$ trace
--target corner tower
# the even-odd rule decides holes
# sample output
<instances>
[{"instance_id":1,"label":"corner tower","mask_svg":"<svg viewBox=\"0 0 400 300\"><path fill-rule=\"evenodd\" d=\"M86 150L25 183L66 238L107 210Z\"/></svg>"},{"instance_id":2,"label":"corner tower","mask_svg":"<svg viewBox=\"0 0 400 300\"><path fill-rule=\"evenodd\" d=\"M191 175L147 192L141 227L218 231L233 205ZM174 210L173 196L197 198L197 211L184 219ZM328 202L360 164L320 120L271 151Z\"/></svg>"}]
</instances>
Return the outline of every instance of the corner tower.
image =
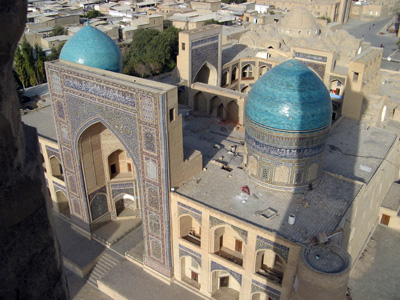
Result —
<instances>
[{"instance_id":1,"label":"corner tower","mask_svg":"<svg viewBox=\"0 0 400 300\"><path fill-rule=\"evenodd\" d=\"M290 60L275 67L261 77L254 85L246 101L245 112L246 145L247 151L246 170L257 183L271 188L296 192L302 192L311 185L319 184L322 173L322 162L326 140L328 136L331 122L331 113L332 109L329 93L323 83L314 72L296 60Z\"/></svg>"}]
</instances>

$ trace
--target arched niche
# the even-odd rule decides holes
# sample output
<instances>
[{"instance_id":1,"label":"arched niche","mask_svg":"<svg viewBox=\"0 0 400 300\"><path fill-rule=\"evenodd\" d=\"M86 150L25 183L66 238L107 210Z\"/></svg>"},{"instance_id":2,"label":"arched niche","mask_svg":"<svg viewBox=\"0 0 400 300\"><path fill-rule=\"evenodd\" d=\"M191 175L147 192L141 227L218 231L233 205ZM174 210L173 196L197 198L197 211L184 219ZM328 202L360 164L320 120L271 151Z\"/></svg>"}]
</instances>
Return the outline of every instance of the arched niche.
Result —
<instances>
[{"instance_id":1,"label":"arched niche","mask_svg":"<svg viewBox=\"0 0 400 300\"><path fill-rule=\"evenodd\" d=\"M211 85L217 86L218 80L218 73L215 67L210 64L207 62L203 64L203 65L197 73L195 77L193 82L199 82Z\"/></svg>"},{"instance_id":2,"label":"arched niche","mask_svg":"<svg viewBox=\"0 0 400 300\"><path fill-rule=\"evenodd\" d=\"M215 270L211 273L211 277L212 297L215 299L226 299L226 295L228 294L230 295L230 299L234 300L239 299L240 290L241 286L237 279L231 274L225 270Z\"/></svg>"},{"instance_id":3,"label":"arched niche","mask_svg":"<svg viewBox=\"0 0 400 300\"><path fill-rule=\"evenodd\" d=\"M210 252L215 254L223 258L240 266L244 265L243 264L243 259L245 251L245 244L243 240L236 231L232 229L231 225L225 225L214 228L210 234Z\"/></svg>"},{"instance_id":4,"label":"arched niche","mask_svg":"<svg viewBox=\"0 0 400 300\"><path fill-rule=\"evenodd\" d=\"M56 191L56 202L57 208L56 208L58 212L63 214L65 215L69 215L69 208L68 199L64 192L60 191Z\"/></svg>"},{"instance_id":5,"label":"arched niche","mask_svg":"<svg viewBox=\"0 0 400 300\"><path fill-rule=\"evenodd\" d=\"M62 166L60 161L56 156L52 156L51 158L50 156L50 164L51 168L52 176L55 177L60 180L64 181L64 176Z\"/></svg>"},{"instance_id":6,"label":"arched niche","mask_svg":"<svg viewBox=\"0 0 400 300\"><path fill-rule=\"evenodd\" d=\"M188 241L193 244L198 245L196 246L201 246L201 226L198 221L194 219L191 215L181 215L179 219L179 226L180 232L179 230L180 237Z\"/></svg>"},{"instance_id":7,"label":"arched niche","mask_svg":"<svg viewBox=\"0 0 400 300\"><path fill-rule=\"evenodd\" d=\"M250 79L254 78L253 75L253 66L250 64L245 65L242 69L242 79Z\"/></svg>"},{"instance_id":8,"label":"arched niche","mask_svg":"<svg viewBox=\"0 0 400 300\"><path fill-rule=\"evenodd\" d=\"M194 259L190 256L183 256L180 258L181 276L181 280L185 282L198 289L200 289L201 273L201 267L195 259Z\"/></svg>"},{"instance_id":9,"label":"arched niche","mask_svg":"<svg viewBox=\"0 0 400 300\"><path fill-rule=\"evenodd\" d=\"M238 122L239 120L239 107L236 101L232 101L228 103L227 108L227 119L231 121Z\"/></svg>"},{"instance_id":10,"label":"arched niche","mask_svg":"<svg viewBox=\"0 0 400 300\"><path fill-rule=\"evenodd\" d=\"M255 268L254 272L276 283L277 284L281 285L285 270L286 266L285 260L276 253L271 249L263 249L256 252Z\"/></svg>"},{"instance_id":11,"label":"arched niche","mask_svg":"<svg viewBox=\"0 0 400 300\"><path fill-rule=\"evenodd\" d=\"M198 92L194 97L194 110L200 112L206 113L207 111L207 99L205 95L201 92Z\"/></svg>"}]
</instances>

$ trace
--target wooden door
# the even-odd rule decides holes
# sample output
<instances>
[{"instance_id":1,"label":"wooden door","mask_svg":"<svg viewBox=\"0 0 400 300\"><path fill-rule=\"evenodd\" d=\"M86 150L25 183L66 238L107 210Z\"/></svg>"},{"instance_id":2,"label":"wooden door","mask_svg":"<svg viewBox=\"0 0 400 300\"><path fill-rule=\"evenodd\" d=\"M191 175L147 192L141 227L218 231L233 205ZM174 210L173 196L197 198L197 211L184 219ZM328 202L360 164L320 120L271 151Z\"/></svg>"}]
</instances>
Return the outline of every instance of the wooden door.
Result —
<instances>
[{"instance_id":1,"label":"wooden door","mask_svg":"<svg viewBox=\"0 0 400 300\"><path fill-rule=\"evenodd\" d=\"M384 225L388 226L390 220L390 216L383 214L382 215L381 221L380 223Z\"/></svg>"}]
</instances>

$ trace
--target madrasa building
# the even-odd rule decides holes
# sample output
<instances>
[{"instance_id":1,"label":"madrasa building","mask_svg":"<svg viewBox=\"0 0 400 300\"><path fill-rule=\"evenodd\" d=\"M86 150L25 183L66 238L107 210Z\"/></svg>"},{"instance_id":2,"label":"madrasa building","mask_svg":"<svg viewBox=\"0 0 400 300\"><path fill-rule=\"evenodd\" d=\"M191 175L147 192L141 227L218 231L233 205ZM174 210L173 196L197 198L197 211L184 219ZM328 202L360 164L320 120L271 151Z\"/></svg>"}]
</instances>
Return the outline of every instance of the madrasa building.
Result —
<instances>
[{"instance_id":1,"label":"madrasa building","mask_svg":"<svg viewBox=\"0 0 400 300\"><path fill-rule=\"evenodd\" d=\"M169 80L172 84L120 74L122 63L121 53L115 43L98 30L87 24L64 45L59 60L47 63L46 68L52 106L24 116L23 121L38 128L39 138L46 181L55 211L69 220L74 230L111 248L133 233L137 237L122 254L124 260L139 265L148 273L169 284L178 284L208 299L279 300L296 299L344 299L350 272L380 220L379 209L394 180L399 178L398 136L382 127L386 118L386 103L374 106L376 118L369 121L368 125L345 116L360 108L342 99L342 116L332 124L332 93L328 89L331 79L335 80L335 53L296 49L287 60L256 56L237 57L225 63L221 27L214 25L180 33L177 70ZM365 74L374 68L376 49L371 48L365 53L361 52L352 61L358 68L356 83L353 76L356 66L341 73L347 94L357 94L355 85L364 86ZM101 275L93 282L98 288L112 297L117 295ZM73 261L63 261L72 270L76 269ZM245 84L250 92L242 92ZM81 270L85 277L90 270ZM113 271L118 275L118 264Z\"/></svg>"}]
</instances>

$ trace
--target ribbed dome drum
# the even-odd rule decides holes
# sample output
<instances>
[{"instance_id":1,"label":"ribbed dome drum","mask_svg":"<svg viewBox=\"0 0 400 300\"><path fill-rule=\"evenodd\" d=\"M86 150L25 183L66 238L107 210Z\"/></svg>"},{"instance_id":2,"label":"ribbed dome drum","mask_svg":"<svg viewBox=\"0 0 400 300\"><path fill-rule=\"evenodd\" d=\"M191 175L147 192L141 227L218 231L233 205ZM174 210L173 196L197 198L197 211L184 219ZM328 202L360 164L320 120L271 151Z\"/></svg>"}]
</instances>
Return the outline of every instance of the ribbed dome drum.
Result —
<instances>
[{"instance_id":1,"label":"ribbed dome drum","mask_svg":"<svg viewBox=\"0 0 400 300\"><path fill-rule=\"evenodd\" d=\"M118 47L114 41L103 32L89 25L87 25L81 29L69 39L63 48L60 54L60 59L67 61L111 71L118 72L122 72L122 55Z\"/></svg>"},{"instance_id":2,"label":"ribbed dome drum","mask_svg":"<svg viewBox=\"0 0 400 300\"><path fill-rule=\"evenodd\" d=\"M273 188L297 192L301 192L311 184L315 185L320 181L322 172L322 161L326 140L328 136L331 120L332 106L329 94L324 84L314 72L296 60L290 60L275 67L265 74L254 84L247 98L245 110L246 146L248 152L247 161L247 172L259 183Z\"/></svg>"}]
</instances>

